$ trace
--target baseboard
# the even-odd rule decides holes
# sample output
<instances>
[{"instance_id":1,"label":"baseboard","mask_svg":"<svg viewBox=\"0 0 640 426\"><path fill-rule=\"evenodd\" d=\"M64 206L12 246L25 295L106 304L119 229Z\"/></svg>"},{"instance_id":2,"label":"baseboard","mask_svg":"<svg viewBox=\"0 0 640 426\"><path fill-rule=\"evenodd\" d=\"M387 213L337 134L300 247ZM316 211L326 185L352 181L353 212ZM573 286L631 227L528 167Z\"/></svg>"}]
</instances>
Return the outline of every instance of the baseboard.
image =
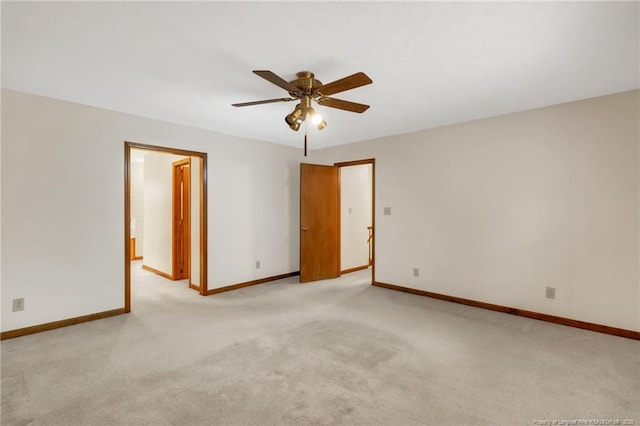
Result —
<instances>
[{"instance_id":1,"label":"baseboard","mask_svg":"<svg viewBox=\"0 0 640 426\"><path fill-rule=\"evenodd\" d=\"M201 290L199 285L196 285L191 282L189 282L189 288L193 289L197 291Z\"/></svg>"},{"instance_id":2,"label":"baseboard","mask_svg":"<svg viewBox=\"0 0 640 426\"><path fill-rule=\"evenodd\" d=\"M207 291L207 295L211 295L223 292L230 291L246 287L287 278L300 275L299 270L294 272L288 273L269 277L227 286L213 289Z\"/></svg>"},{"instance_id":3,"label":"baseboard","mask_svg":"<svg viewBox=\"0 0 640 426\"><path fill-rule=\"evenodd\" d=\"M603 325L551 315L515 308L483 302L416 289L375 281L373 285L379 287L446 301L500 312L529 318L588 330L627 338L636 340L640 340L640 332Z\"/></svg>"},{"instance_id":4,"label":"baseboard","mask_svg":"<svg viewBox=\"0 0 640 426\"><path fill-rule=\"evenodd\" d=\"M124 307L112 310L91 314L73 318L37 325L19 329L7 331L0 333L0 340L5 340L50 330L87 322L106 318L119 315L126 313Z\"/></svg>"},{"instance_id":5,"label":"baseboard","mask_svg":"<svg viewBox=\"0 0 640 426\"><path fill-rule=\"evenodd\" d=\"M156 269L143 264L142 267L142 269L156 274L170 280L174 280L173 276L171 275Z\"/></svg>"},{"instance_id":6,"label":"baseboard","mask_svg":"<svg viewBox=\"0 0 640 426\"><path fill-rule=\"evenodd\" d=\"M340 273L341 275L362 270L368 269L369 267L369 265L363 265L357 267L345 269L346 270L341 270Z\"/></svg>"}]
</instances>

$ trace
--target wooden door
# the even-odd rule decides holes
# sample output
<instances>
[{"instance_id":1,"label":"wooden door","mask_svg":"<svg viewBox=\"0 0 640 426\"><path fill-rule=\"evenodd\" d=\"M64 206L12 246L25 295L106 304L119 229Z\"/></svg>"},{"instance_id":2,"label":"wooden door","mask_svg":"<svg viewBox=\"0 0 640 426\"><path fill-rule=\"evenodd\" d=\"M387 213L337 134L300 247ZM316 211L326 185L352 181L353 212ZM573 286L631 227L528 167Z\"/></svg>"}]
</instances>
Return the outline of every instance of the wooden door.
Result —
<instances>
[{"instance_id":1,"label":"wooden door","mask_svg":"<svg viewBox=\"0 0 640 426\"><path fill-rule=\"evenodd\" d=\"M340 269L340 240L339 217L339 167L307 164L301 164L300 177L300 282L307 282L338 277Z\"/></svg>"},{"instance_id":2,"label":"wooden door","mask_svg":"<svg viewBox=\"0 0 640 426\"><path fill-rule=\"evenodd\" d=\"M190 247L191 243L190 232L190 159L188 158L173 163L173 263L173 268L172 275L174 280L177 280L190 278Z\"/></svg>"}]
</instances>

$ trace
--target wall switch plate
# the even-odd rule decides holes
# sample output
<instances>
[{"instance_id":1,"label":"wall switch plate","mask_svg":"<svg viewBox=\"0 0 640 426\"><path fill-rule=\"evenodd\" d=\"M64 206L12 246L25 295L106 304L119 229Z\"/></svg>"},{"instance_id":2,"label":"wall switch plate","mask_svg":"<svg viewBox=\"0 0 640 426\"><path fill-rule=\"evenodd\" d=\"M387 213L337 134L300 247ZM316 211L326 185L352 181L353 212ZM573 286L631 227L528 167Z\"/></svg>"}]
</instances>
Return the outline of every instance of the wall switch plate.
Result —
<instances>
[{"instance_id":1,"label":"wall switch plate","mask_svg":"<svg viewBox=\"0 0 640 426\"><path fill-rule=\"evenodd\" d=\"M555 299L555 290L557 290L553 287L546 287L545 296L546 298L551 299Z\"/></svg>"},{"instance_id":2,"label":"wall switch plate","mask_svg":"<svg viewBox=\"0 0 640 426\"><path fill-rule=\"evenodd\" d=\"M419 277L419 268L413 268L413 276L415 277Z\"/></svg>"},{"instance_id":3,"label":"wall switch plate","mask_svg":"<svg viewBox=\"0 0 640 426\"><path fill-rule=\"evenodd\" d=\"M13 299L13 304L12 308L13 312L20 311L24 310L24 298L15 298L17 299Z\"/></svg>"},{"instance_id":4,"label":"wall switch plate","mask_svg":"<svg viewBox=\"0 0 640 426\"><path fill-rule=\"evenodd\" d=\"M352 209L350 206L348 209L348 214L352 214Z\"/></svg>"},{"instance_id":5,"label":"wall switch plate","mask_svg":"<svg viewBox=\"0 0 640 426\"><path fill-rule=\"evenodd\" d=\"M383 214L386 215L391 215L391 207L384 207L383 210Z\"/></svg>"},{"instance_id":6,"label":"wall switch plate","mask_svg":"<svg viewBox=\"0 0 640 426\"><path fill-rule=\"evenodd\" d=\"M256 261L255 265L256 269L259 269L260 267L260 261Z\"/></svg>"}]
</instances>

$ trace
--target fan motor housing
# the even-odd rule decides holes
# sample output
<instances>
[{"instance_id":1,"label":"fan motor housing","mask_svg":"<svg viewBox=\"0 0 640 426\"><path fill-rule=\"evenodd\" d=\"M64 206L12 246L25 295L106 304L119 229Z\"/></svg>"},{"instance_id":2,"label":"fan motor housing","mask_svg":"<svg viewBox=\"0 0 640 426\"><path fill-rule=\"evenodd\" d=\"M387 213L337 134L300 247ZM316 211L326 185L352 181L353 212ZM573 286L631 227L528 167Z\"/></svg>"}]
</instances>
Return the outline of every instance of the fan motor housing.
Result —
<instances>
[{"instance_id":1,"label":"fan motor housing","mask_svg":"<svg viewBox=\"0 0 640 426\"><path fill-rule=\"evenodd\" d=\"M321 82L315 78L313 73L307 71L297 72L297 79L291 81L290 83L299 88L303 93L307 95L311 95L316 89L322 86ZM288 93L292 96L297 97L293 91Z\"/></svg>"}]
</instances>

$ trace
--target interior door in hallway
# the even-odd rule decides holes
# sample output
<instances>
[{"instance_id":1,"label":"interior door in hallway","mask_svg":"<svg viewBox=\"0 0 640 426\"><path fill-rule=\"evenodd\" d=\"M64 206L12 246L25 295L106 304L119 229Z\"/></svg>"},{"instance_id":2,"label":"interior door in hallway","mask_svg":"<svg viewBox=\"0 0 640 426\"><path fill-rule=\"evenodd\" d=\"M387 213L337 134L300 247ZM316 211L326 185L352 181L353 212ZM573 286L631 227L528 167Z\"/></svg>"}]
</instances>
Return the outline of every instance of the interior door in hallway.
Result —
<instances>
[{"instance_id":1,"label":"interior door in hallway","mask_svg":"<svg viewBox=\"0 0 640 426\"><path fill-rule=\"evenodd\" d=\"M340 273L339 181L339 168L335 166L328 166L308 164L301 164L300 177L300 282L307 282L338 277Z\"/></svg>"},{"instance_id":2,"label":"interior door in hallway","mask_svg":"<svg viewBox=\"0 0 640 426\"><path fill-rule=\"evenodd\" d=\"M172 275L175 280L185 279L190 277L190 264L191 228L190 217L191 213L190 190L190 158L188 158L173 163L173 242L172 246L173 254L173 268Z\"/></svg>"}]
</instances>

